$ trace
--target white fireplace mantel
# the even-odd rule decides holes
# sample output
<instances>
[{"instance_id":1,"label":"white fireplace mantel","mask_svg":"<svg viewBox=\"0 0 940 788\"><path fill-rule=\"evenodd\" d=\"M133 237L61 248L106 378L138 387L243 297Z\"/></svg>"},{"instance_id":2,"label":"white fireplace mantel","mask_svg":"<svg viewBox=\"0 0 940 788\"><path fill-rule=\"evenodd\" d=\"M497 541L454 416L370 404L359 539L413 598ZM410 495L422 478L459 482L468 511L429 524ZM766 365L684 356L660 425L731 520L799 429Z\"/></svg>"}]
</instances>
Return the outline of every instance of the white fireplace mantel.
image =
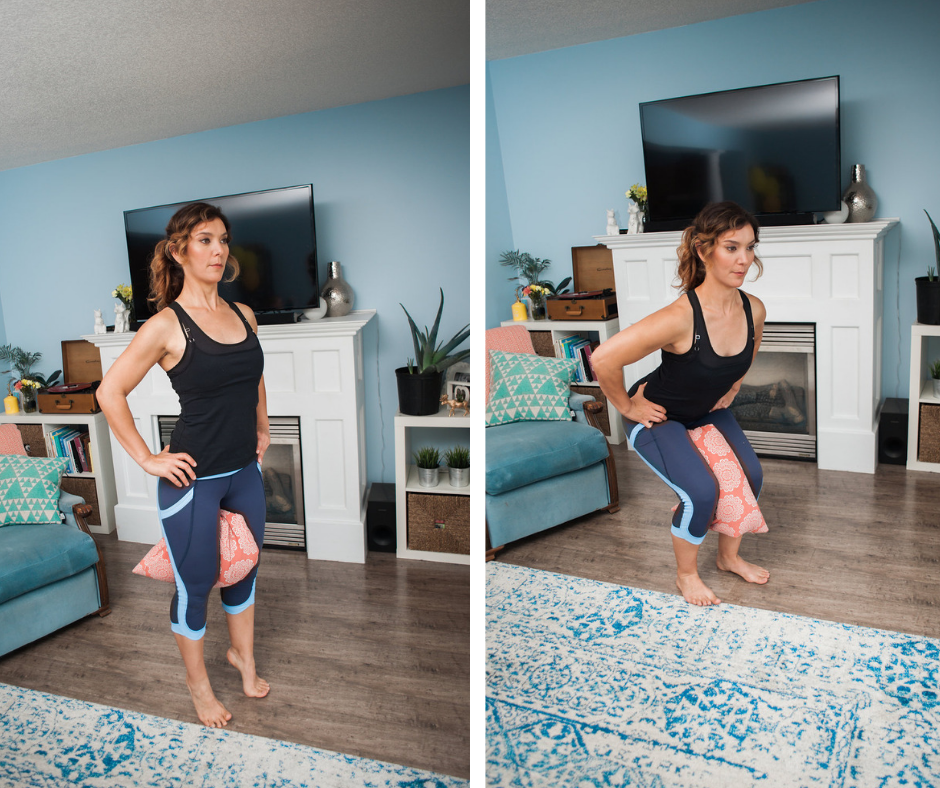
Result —
<instances>
[{"instance_id":1,"label":"white fireplace mantel","mask_svg":"<svg viewBox=\"0 0 940 788\"><path fill-rule=\"evenodd\" d=\"M260 326L258 334L265 358L264 375L269 415L300 417L305 527L308 558L363 563L366 555L365 519L366 473L365 423L362 347L362 330L375 314L375 310L359 310L342 317L282 325ZM157 515L156 478L146 474L111 436L118 501L114 513L119 539L154 544L161 536ZM179 415L179 401L164 370L155 366L127 399L137 427L153 453L160 451L159 416ZM128 333L108 333L82 337L100 348L102 371L106 372L135 335Z\"/></svg>"},{"instance_id":2,"label":"white fireplace mantel","mask_svg":"<svg viewBox=\"0 0 940 788\"><path fill-rule=\"evenodd\" d=\"M873 473L877 464L877 421L881 399L884 250L885 237L898 223L898 219L884 219L863 223L761 228L757 252L764 265L763 276L744 285L745 290L761 298L767 308L767 322L804 322L816 324L817 462L824 469ZM594 237L612 250L620 325L624 328L672 302L678 295L676 269L681 232ZM658 353L624 369L627 385L651 371L659 362Z\"/></svg>"}]
</instances>

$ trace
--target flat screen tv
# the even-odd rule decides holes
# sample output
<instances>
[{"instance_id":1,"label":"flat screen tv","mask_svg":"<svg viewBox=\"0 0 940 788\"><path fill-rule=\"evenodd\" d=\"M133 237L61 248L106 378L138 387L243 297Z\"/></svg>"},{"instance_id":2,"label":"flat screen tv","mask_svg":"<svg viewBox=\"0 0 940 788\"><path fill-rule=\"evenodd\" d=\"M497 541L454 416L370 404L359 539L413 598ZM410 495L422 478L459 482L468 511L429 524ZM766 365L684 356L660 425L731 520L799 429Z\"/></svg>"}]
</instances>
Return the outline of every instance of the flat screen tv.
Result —
<instances>
[{"instance_id":1,"label":"flat screen tv","mask_svg":"<svg viewBox=\"0 0 940 788\"><path fill-rule=\"evenodd\" d=\"M649 231L683 229L708 202L734 200L757 216L761 224L804 224L813 222L813 213L839 210L841 195L839 76L834 76L648 102L639 104L649 210Z\"/></svg>"},{"instance_id":2,"label":"flat screen tv","mask_svg":"<svg viewBox=\"0 0 940 788\"><path fill-rule=\"evenodd\" d=\"M165 235L166 225L177 210L190 202L208 202L220 208L231 224L230 252L239 261L240 275L234 282L220 284L219 291L224 298L246 304L256 313L260 322L285 322L294 318L294 313L319 307L316 236L312 186L305 185L220 197L195 200L128 211L124 212L131 283L137 327L154 313L147 301L149 293L149 265L155 246Z\"/></svg>"}]
</instances>

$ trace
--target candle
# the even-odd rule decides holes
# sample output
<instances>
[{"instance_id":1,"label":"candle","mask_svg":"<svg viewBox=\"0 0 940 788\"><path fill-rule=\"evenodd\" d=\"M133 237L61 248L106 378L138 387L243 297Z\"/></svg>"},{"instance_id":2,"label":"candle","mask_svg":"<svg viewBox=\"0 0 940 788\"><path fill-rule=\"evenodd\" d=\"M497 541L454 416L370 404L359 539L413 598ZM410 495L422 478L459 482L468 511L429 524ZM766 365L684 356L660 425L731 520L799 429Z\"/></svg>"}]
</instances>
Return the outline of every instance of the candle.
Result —
<instances>
[{"instance_id":1,"label":"candle","mask_svg":"<svg viewBox=\"0 0 940 788\"><path fill-rule=\"evenodd\" d=\"M512 306L513 321L524 321L528 319L526 307L524 303L517 299Z\"/></svg>"},{"instance_id":2,"label":"candle","mask_svg":"<svg viewBox=\"0 0 940 788\"><path fill-rule=\"evenodd\" d=\"M11 395L4 398L4 409L7 414L14 414L19 413L19 408L18 397Z\"/></svg>"}]
</instances>

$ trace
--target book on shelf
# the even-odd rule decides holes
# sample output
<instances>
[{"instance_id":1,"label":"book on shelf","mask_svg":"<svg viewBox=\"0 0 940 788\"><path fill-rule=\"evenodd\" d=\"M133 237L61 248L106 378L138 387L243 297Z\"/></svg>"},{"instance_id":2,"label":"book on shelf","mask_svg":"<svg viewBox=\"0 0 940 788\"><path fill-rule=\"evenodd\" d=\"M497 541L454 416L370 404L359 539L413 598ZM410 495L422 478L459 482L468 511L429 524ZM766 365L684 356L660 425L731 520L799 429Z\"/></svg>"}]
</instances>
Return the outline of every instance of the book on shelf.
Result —
<instances>
[{"instance_id":1,"label":"book on shelf","mask_svg":"<svg viewBox=\"0 0 940 788\"><path fill-rule=\"evenodd\" d=\"M590 352L600 344L597 342L577 333L555 339L556 357L572 359L577 363L574 373L575 381L580 383L597 382L590 360Z\"/></svg>"},{"instance_id":2,"label":"book on shelf","mask_svg":"<svg viewBox=\"0 0 940 788\"><path fill-rule=\"evenodd\" d=\"M68 474L90 472L91 468L85 449L89 436L88 432L68 427L61 427L46 433L45 437L48 456L67 459L67 465L63 471Z\"/></svg>"}]
</instances>

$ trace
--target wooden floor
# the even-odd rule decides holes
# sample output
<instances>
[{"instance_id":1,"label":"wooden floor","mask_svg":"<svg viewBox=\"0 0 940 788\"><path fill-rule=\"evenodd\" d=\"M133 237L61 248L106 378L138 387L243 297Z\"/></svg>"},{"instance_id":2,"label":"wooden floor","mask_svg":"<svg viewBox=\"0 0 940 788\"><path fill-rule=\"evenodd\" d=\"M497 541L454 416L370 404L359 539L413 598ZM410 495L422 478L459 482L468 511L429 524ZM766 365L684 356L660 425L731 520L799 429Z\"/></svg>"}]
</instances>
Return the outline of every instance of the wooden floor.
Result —
<instances>
[{"instance_id":1,"label":"wooden floor","mask_svg":"<svg viewBox=\"0 0 940 788\"><path fill-rule=\"evenodd\" d=\"M880 465L875 475L817 470L815 463L762 459L765 481L759 504L770 529L766 534L744 536L740 555L772 572L767 586L755 586L716 568L717 534L708 534L699 553L699 574L724 602L841 622L940 638L940 474L908 471L902 466ZM622 507L616 514L592 515L512 544L498 554L497 560L559 573L669 593L677 593L669 524L676 497L625 445L614 447Z\"/></svg>"},{"instance_id":2,"label":"wooden floor","mask_svg":"<svg viewBox=\"0 0 940 788\"><path fill-rule=\"evenodd\" d=\"M241 693L239 675L226 661L227 631L217 594L213 594L205 643L207 668L217 696L233 714L232 730L469 778L469 569L465 566L396 559L393 555L371 553L365 565L310 561L300 552L266 549L257 578L256 657L259 673L273 685L268 699L248 699ZM118 541L114 536L95 537L105 552L113 613L105 618L90 617L0 659L0 682L198 724L183 678L182 663L168 624L172 586L131 574L131 569L148 549L145 545Z\"/></svg>"}]
</instances>

